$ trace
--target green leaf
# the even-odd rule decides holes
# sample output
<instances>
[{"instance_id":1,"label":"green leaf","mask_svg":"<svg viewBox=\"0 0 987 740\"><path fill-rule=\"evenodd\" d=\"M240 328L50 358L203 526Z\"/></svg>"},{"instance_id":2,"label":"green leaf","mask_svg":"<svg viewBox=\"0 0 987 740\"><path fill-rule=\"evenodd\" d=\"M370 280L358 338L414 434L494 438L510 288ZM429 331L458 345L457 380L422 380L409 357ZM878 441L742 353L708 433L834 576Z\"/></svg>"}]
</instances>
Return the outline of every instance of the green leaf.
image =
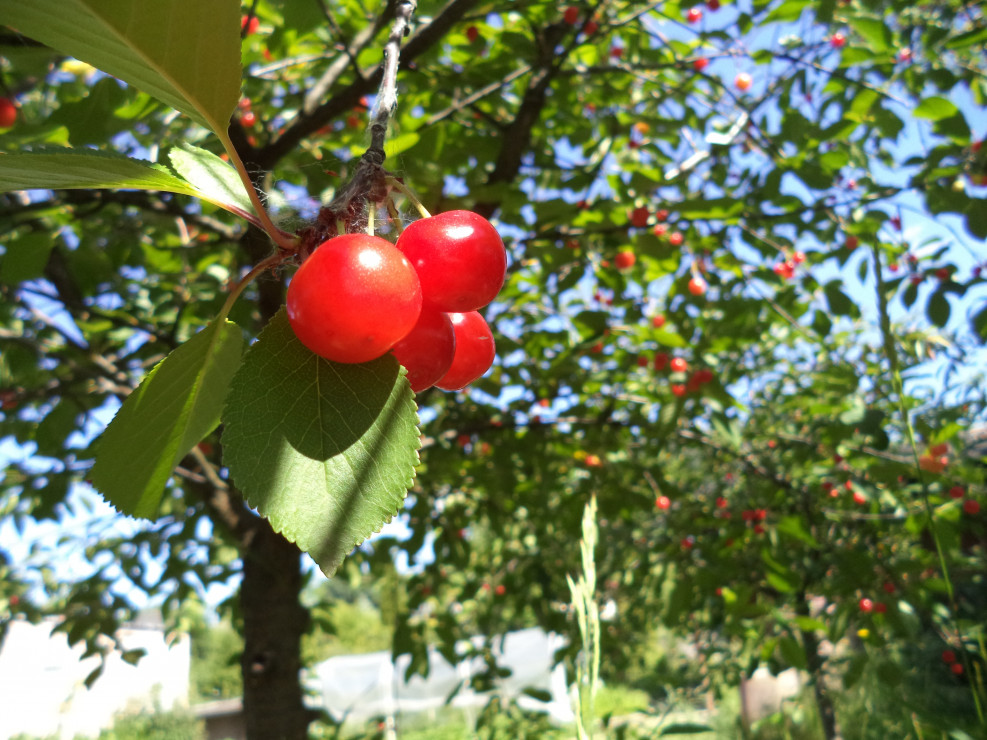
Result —
<instances>
[{"instance_id":1,"label":"green leaf","mask_svg":"<svg viewBox=\"0 0 987 740\"><path fill-rule=\"evenodd\" d=\"M254 214L253 205L236 170L213 153L184 142L180 147L170 150L168 156L174 169L195 187L197 196L231 212L241 214Z\"/></svg>"},{"instance_id":2,"label":"green leaf","mask_svg":"<svg viewBox=\"0 0 987 740\"><path fill-rule=\"evenodd\" d=\"M713 732L714 728L708 725L696 723L684 722L677 722L660 729L659 737L675 735L679 735L696 734Z\"/></svg>"},{"instance_id":3,"label":"green leaf","mask_svg":"<svg viewBox=\"0 0 987 740\"><path fill-rule=\"evenodd\" d=\"M240 3L236 0L156 0L152 3L126 0L0 0L0 19L26 36L92 65L157 98L217 133L225 131L238 100L240 87Z\"/></svg>"},{"instance_id":4,"label":"green leaf","mask_svg":"<svg viewBox=\"0 0 987 740\"><path fill-rule=\"evenodd\" d=\"M84 189L97 188L151 190L196 195L196 190L188 183L177 177L163 166L115 154L90 150L60 149L46 149L36 152L0 155L0 192L30 189Z\"/></svg>"},{"instance_id":5,"label":"green leaf","mask_svg":"<svg viewBox=\"0 0 987 740\"><path fill-rule=\"evenodd\" d=\"M926 313L929 320L937 327L944 327L948 321L951 312L951 308L948 300L945 295L944 291L940 289L935 291L930 297L926 309Z\"/></svg>"},{"instance_id":6,"label":"green leaf","mask_svg":"<svg viewBox=\"0 0 987 740\"><path fill-rule=\"evenodd\" d=\"M946 48L953 50L964 48L979 44L987 43L987 27L981 27L958 35L946 43Z\"/></svg>"},{"instance_id":7,"label":"green leaf","mask_svg":"<svg viewBox=\"0 0 987 740\"><path fill-rule=\"evenodd\" d=\"M824 290L831 313L838 316L849 316L856 313L857 308L848 296L841 290L841 281L837 280L833 280L824 285Z\"/></svg>"},{"instance_id":8,"label":"green leaf","mask_svg":"<svg viewBox=\"0 0 987 740\"><path fill-rule=\"evenodd\" d=\"M893 39L891 31L882 19L857 17L851 21L851 26L862 37L869 48L875 52L883 52L888 50Z\"/></svg>"},{"instance_id":9,"label":"green leaf","mask_svg":"<svg viewBox=\"0 0 987 740\"><path fill-rule=\"evenodd\" d=\"M416 408L410 388L392 355L364 364L332 363L313 354L297 340L282 309L266 327L244 357L243 366L234 379L223 415L224 463L249 503L271 522L273 527L313 557L325 574L332 575L348 553L397 514L414 479L420 444Z\"/></svg>"},{"instance_id":10,"label":"green leaf","mask_svg":"<svg viewBox=\"0 0 987 740\"><path fill-rule=\"evenodd\" d=\"M927 120L937 121L948 118L958 114L959 110L952 102L947 99L937 96L933 96L928 98L923 99L915 109L913 114L916 118L929 119Z\"/></svg>"},{"instance_id":11,"label":"green leaf","mask_svg":"<svg viewBox=\"0 0 987 740\"><path fill-rule=\"evenodd\" d=\"M42 275L55 241L50 234L39 232L34 232L21 235L15 239L4 240L5 253L0 258L0 282L9 285L15 285L27 280L35 279Z\"/></svg>"},{"instance_id":12,"label":"green leaf","mask_svg":"<svg viewBox=\"0 0 987 740\"><path fill-rule=\"evenodd\" d=\"M131 393L96 444L96 460L89 477L93 485L121 512L136 517L154 518L167 481L177 463L204 437L218 425L225 394L240 361L243 341L240 327L230 322L214 322L173 351L149 372L138 388Z\"/></svg>"}]
</instances>

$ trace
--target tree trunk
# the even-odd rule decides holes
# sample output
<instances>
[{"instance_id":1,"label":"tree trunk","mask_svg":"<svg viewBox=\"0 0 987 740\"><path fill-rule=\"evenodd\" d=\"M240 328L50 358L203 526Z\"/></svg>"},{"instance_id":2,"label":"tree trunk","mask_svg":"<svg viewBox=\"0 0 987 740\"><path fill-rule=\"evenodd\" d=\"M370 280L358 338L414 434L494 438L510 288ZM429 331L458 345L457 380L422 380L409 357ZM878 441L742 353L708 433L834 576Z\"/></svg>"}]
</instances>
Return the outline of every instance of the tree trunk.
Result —
<instances>
[{"instance_id":1,"label":"tree trunk","mask_svg":"<svg viewBox=\"0 0 987 740\"><path fill-rule=\"evenodd\" d=\"M243 540L243 577L240 596L243 618L244 649L242 663L244 693L243 707L247 740L306 740L311 714L304 706L300 680L301 660L300 656L301 638L307 627L308 613L299 602L302 579L299 548L275 532L266 520L258 520Z\"/></svg>"},{"instance_id":2,"label":"tree trunk","mask_svg":"<svg viewBox=\"0 0 987 740\"><path fill-rule=\"evenodd\" d=\"M800 631L807 662L807 666L812 680L814 694L826 740L842 740L838 728L835 710L826 685L824 673L824 658L818 653L819 641L811 631ZM809 604L806 599L806 595L802 592L797 600L796 611L800 616L810 616Z\"/></svg>"}]
</instances>

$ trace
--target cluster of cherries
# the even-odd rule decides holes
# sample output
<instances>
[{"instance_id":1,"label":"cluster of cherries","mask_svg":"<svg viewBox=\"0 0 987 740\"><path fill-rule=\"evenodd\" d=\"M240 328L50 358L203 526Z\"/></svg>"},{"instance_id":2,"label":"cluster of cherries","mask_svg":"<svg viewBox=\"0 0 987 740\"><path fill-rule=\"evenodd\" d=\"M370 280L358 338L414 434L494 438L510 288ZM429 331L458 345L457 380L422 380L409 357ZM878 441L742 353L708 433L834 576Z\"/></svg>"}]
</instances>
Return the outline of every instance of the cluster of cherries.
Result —
<instances>
[{"instance_id":1,"label":"cluster of cherries","mask_svg":"<svg viewBox=\"0 0 987 740\"><path fill-rule=\"evenodd\" d=\"M499 233L485 218L468 211L449 211L413 222L402 233L395 244L373 235L354 233L333 237L316 248L295 274L287 291L287 311L290 325L300 341L315 354L338 363L364 363L391 352L406 369L412 389L417 393L434 385L444 390L460 390L483 375L496 357L494 339L489 326L477 310L490 304L502 287L506 271L506 251Z\"/></svg>"}]
</instances>

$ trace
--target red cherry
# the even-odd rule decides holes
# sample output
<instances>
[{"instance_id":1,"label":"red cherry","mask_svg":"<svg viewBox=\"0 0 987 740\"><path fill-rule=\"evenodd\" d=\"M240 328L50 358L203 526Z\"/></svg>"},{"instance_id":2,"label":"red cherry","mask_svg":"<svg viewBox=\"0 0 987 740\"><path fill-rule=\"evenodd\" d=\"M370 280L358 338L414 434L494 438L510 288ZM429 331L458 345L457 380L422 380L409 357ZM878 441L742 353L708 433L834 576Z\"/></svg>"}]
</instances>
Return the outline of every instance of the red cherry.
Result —
<instances>
[{"instance_id":1,"label":"red cherry","mask_svg":"<svg viewBox=\"0 0 987 740\"><path fill-rule=\"evenodd\" d=\"M657 371L662 371L668 366L669 362L669 356L665 352L660 352L655 354L654 361L654 369Z\"/></svg>"},{"instance_id":2,"label":"red cherry","mask_svg":"<svg viewBox=\"0 0 987 740\"><path fill-rule=\"evenodd\" d=\"M706 6L710 11L714 12L720 8L720 0L706 0Z\"/></svg>"},{"instance_id":3,"label":"red cherry","mask_svg":"<svg viewBox=\"0 0 987 740\"><path fill-rule=\"evenodd\" d=\"M669 242L672 246L677 247L681 246L684 240L684 236L678 231L672 233L669 237Z\"/></svg>"},{"instance_id":4,"label":"red cherry","mask_svg":"<svg viewBox=\"0 0 987 740\"><path fill-rule=\"evenodd\" d=\"M668 228L667 224L659 223L654 227L653 232L656 237L660 238L664 237L667 232Z\"/></svg>"},{"instance_id":5,"label":"red cherry","mask_svg":"<svg viewBox=\"0 0 987 740\"><path fill-rule=\"evenodd\" d=\"M875 604L875 611L882 614L887 612L887 606L884 602L879 602Z\"/></svg>"},{"instance_id":6,"label":"red cherry","mask_svg":"<svg viewBox=\"0 0 987 740\"><path fill-rule=\"evenodd\" d=\"M576 6L569 6L564 12L563 17L565 22L571 25L575 25L578 21L579 15L579 8Z\"/></svg>"},{"instance_id":7,"label":"red cherry","mask_svg":"<svg viewBox=\"0 0 987 740\"><path fill-rule=\"evenodd\" d=\"M625 250L618 253L616 256L614 261L617 268L622 270L631 268L636 262L636 256L634 252L629 250Z\"/></svg>"},{"instance_id":8,"label":"red cherry","mask_svg":"<svg viewBox=\"0 0 987 740\"><path fill-rule=\"evenodd\" d=\"M848 250L852 250L856 248L859 244L859 238L853 235L848 235L845 239L845 245Z\"/></svg>"},{"instance_id":9,"label":"red cherry","mask_svg":"<svg viewBox=\"0 0 987 740\"><path fill-rule=\"evenodd\" d=\"M10 128L15 124L17 117L17 108L14 102L8 98L0 98L0 129Z\"/></svg>"},{"instance_id":10,"label":"red cherry","mask_svg":"<svg viewBox=\"0 0 987 740\"><path fill-rule=\"evenodd\" d=\"M950 497L954 499L961 499L965 497L966 492L963 486L953 486L949 491Z\"/></svg>"},{"instance_id":11,"label":"red cherry","mask_svg":"<svg viewBox=\"0 0 987 740\"><path fill-rule=\"evenodd\" d=\"M247 128L253 127L256 124L257 120L256 114L253 112L248 110L242 115L240 120L242 125Z\"/></svg>"},{"instance_id":12,"label":"red cherry","mask_svg":"<svg viewBox=\"0 0 987 740\"><path fill-rule=\"evenodd\" d=\"M671 384L671 390L672 394L677 397L682 397L687 393L687 389L686 385L682 384Z\"/></svg>"},{"instance_id":13,"label":"red cherry","mask_svg":"<svg viewBox=\"0 0 987 740\"><path fill-rule=\"evenodd\" d=\"M946 649L942 651L942 661L948 664L956 663L956 656L954 651L950 649Z\"/></svg>"},{"instance_id":14,"label":"red cherry","mask_svg":"<svg viewBox=\"0 0 987 740\"><path fill-rule=\"evenodd\" d=\"M670 508L671 502L670 498L665 495L661 495L656 499L655 506L662 510L666 510Z\"/></svg>"},{"instance_id":15,"label":"red cherry","mask_svg":"<svg viewBox=\"0 0 987 740\"><path fill-rule=\"evenodd\" d=\"M865 504L867 501L866 496L862 492L858 491L854 491L852 497L853 500L856 504L861 505Z\"/></svg>"},{"instance_id":16,"label":"red cherry","mask_svg":"<svg viewBox=\"0 0 987 740\"><path fill-rule=\"evenodd\" d=\"M502 584L498 584L494 590L495 595L501 596L506 593L506 587Z\"/></svg>"},{"instance_id":17,"label":"red cherry","mask_svg":"<svg viewBox=\"0 0 987 740\"><path fill-rule=\"evenodd\" d=\"M701 9L697 7L693 7L688 10L686 17L689 23L695 23L699 22L702 18L703 14Z\"/></svg>"},{"instance_id":18,"label":"red cherry","mask_svg":"<svg viewBox=\"0 0 987 740\"><path fill-rule=\"evenodd\" d=\"M690 279L688 285L688 289L691 294L695 296L700 296L706 293L707 287L705 280L698 276Z\"/></svg>"},{"instance_id":19,"label":"red cherry","mask_svg":"<svg viewBox=\"0 0 987 740\"><path fill-rule=\"evenodd\" d=\"M706 58L698 58L693 61L693 66L694 70L699 71L703 71L708 65L710 61Z\"/></svg>"},{"instance_id":20,"label":"red cherry","mask_svg":"<svg viewBox=\"0 0 987 740\"><path fill-rule=\"evenodd\" d=\"M472 311L464 313L453 313L449 314L455 333L455 354L449 370L435 385L444 390L454 391L462 389L482 376L492 365L496 352L495 342L488 324L478 312Z\"/></svg>"},{"instance_id":21,"label":"red cherry","mask_svg":"<svg viewBox=\"0 0 987 740\"><path fill-rule=\"evenodd\" d=\"M658 222L663 222L667 220L669 213L667 209L660 209L656 212L655 217Z\"/></svg>"},{"instance_id":22,"label":"red cherry","mask_svg":"<svg viewBox=\"0 0 987 740\"><path fill-rule=\"evenodd\" d=\"M859 608L861 612L868 613L872 612L874 608L874 604L872 600L866 597L859 600Z\"/></svg>"},{"instance_id":23,"label":"red cherry","mask_svg":"<svg viewBox=\"0 0 987 740\"><path fill-rule=\"evenodd\" d=\"M652 326L655 328L661 328L666 323L666 319L664 315L658 314L652 318Z\"/></svg>"},{"instance_id":24,"label":"red cherry","mask_svg":"<svg viewBox=\"0 0 987 740\"><path fill-rule=\"evenodd\" d=\"M717 508L725 508L728 506L728 502L725 497L719 496L716 500L715 504Z\"/></svg>"},{"instance_id":25,"label":"red cherry","mask_svg":"<svg viewBox=\"0 0 987 740\"><path fill-rule=\"evenodd\" d=\"M695 544L695 537L692 535L688 535L680 540L681 546L685 549L691 549Z\"/></svg>"},{"instance_id":26,"label":"red cherry","mask_svg":"<svg viewBox=\"0 0 987 740\"><path fill-rule=\"evenodd\" d=\"M301 342L316 354L330 360L346 363L359 363L379 358L411 331L419 317L422 305L422 294L419 279L407 258L387 240L364 234L347 234L333 238L319 246L295 273L287 292L287 312L290 325Z\"/></svg>"},{"instance_id":27,"label":"red cherry","mask_svg":"<svg viewBox=\"0 0 987 740\"><path fill-rule=\"evenodd\" d=\"M889 594L893 594L896 590L894 584L890 582L885 582L882 587L885 592Z\"/></svg>"},{"instance_id":28,"label":"red cherry","mask_svg":"<svg viewBox=\"0 0 987 740\"><path fill-rule=\"evenodd\" d=\"M465 34L468 42L473 44L479 37L479 31L477 27L470 25L467 29Z\"/></svg>"},{"instance_id":29,"label":"red cherry","mask_svg":"<svg viewBox=\"0 0 987 740\"><path fill-rule=\"evenodd\" d=\"M645 207L639 207L632 210L629 214L629 220L632 226L642 228L646 226L650 215L649 210Z\"/></svg>"},{"instance_id":30,"label":"red cherry","mask_svg":"<svg viewBox=\"0 0 987 740\"><path fill-rule=\"evenodd\" d=\"M843 33L837 32L832 35L829 40L830 45L835 49L839 49L844 47L846 43L846 37Z\"/></svg>"},{"instance_id":31,"label":"red cherry","mask_svg":"<svg viewBox=\"0 0 987 740\"><path fill-rule=\"evenodd\" d=\"M473 311L488 305L502 288L506 272L506 254L503 242L495 228L483 217L468 211L458 210L441 213L429 218L419 219L408 226L397 240L397 248L407 256L416 270L421 281L424 301L443 311L452 313Z\"/></svg>"},{"instance_id":32,"label":"red cherry","mask_svg":"<svg viewBox=\"0 0 987 740\"><path fill-rule=\"evenodd\" d=\"M743 72L736 75L734 83L736 88L741 91L746 91L750 89L753 81L751 75L745 72Z\"/></svg>"},{"instance_id":33,"label":"red cherry","mask_svg":"<svg viewBox=\"0 0 987 740\"><path fill-rule=\"evenodd\" d=\"M432 386L447 373L452 364L456 346L456 340L452 322L447 314L427 306L422 310L418 321L410 333L397 343L391 350L397 361L407 369L409 382L413 391L418 393Z\"/></svg>"},{"instance_id":34,"label":"red cherry","mask_svg":"<svg viewBox=\"0 0 987 740\"><path fill-rule=\"evenodd\" d=\"M897 58L899 62L906 63L912 60L913 54L910 48L904 48L899 51Z\"/></svg>"},{"instance_id":35,"label":"red cherry","mask_svg":"<svg viewBox=\"0 0 987 740\"><path fill-rule=\"evenodd\" d=\"M965 514L972 516L978 514L980 510L980 505L978 501L972 499L968 499L963 503L962 507Z\"/></svg>"},{"instance_id":36,"label":"red cherry","mask_svg":"<svg viewBox=\"0 0 987 740\"><path fill-rule=\"evenodd\" d=\"M609 50L609 56L613 59L620 59L623 55L624 51L623 47L615 46Z\"/></svg>"},{"instance_id":37,"label":"red cherry","mask_svg":"<svg viewBox=\"0 0 987 740\"><path fill-rule=\"evenodd\" d=\"M796 265L804 263L806 259L805 253L801 251L795 251L792 256L791 261Z\"/></svg>"},{"instance_id":38,"label":"red cherry","mask_svg":"<svg viewBox=\"0 0 987 740\"><path fill-rule=\"evenodd\" d=\"M949 667L953 674L958 676L963 674L964 668L961 663L954 663Z\"/></svg>"},{"instance_id":39,"label":"red cherry","mask_svg":"<svg viewBox=\"0 0 987 740\"><path fill-rule=\"evenodd\" d=\"M241 20L241 32L245 35L252 35L258 31L260 23L259 18L255 16L248 17L244 16Z\"/></svg>"},{"instance_id":40,"label":"red cherry","mask_svg":"<svg viewBox=\"0 0 987 740\"><path fill-rule=\"evenodd\" d=\"M592 20L585 24L584 31L587 36L595 34L599 27L599 25L596 21Z\"/></svg>"},{"instance_id":41,"label":"red cherry","mask_svg":"<svg viewBox=\"0 0 987 740\"><path fill-rule=\"evenodd\" d=\"M670 367L673 372L686 372L688 369L688 364L686 360L677 356L676 358L671 359Z\"/></svg>"}]
</instances>

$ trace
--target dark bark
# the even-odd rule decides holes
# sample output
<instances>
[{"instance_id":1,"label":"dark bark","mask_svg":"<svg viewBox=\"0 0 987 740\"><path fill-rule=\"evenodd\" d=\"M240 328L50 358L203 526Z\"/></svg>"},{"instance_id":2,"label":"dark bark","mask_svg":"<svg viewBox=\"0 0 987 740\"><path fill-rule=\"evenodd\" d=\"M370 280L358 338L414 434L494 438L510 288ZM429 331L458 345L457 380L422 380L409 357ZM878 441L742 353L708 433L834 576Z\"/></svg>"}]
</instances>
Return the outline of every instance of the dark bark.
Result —
<instances>
[{"instance_id":1,"label":"dark bark","mask_svg":"<svg viewBox=\"0 0 987 740\"><path fill-rule=\"evenodd\" d=\"M300 680L301 660L301 638L307 627L308 613L299 602L302 580L299 548L275 532L266 520L258 518L243 542L243 578L240 594L243 622L244 651L242 657L244 718L248 740L307 740L311 715L304 705Z\"/></svg>"},{"instance_id":2,"label":"dark bark","mask_svg":"<svg viewBox=\"0 0 987 740\"><path fill-rule=\"evenodd\" d=\"M811 676L814 694L826 740L840 740L840 734L838 728L835 709L826 684L824 672L824 659L819 652L819 642L813 632L801 630L801 637L806 656L808 669ZM805 593L801 593L796 603L796 612L801 616L810 616L809 606Z\"/></svg>"}]
</instances>

